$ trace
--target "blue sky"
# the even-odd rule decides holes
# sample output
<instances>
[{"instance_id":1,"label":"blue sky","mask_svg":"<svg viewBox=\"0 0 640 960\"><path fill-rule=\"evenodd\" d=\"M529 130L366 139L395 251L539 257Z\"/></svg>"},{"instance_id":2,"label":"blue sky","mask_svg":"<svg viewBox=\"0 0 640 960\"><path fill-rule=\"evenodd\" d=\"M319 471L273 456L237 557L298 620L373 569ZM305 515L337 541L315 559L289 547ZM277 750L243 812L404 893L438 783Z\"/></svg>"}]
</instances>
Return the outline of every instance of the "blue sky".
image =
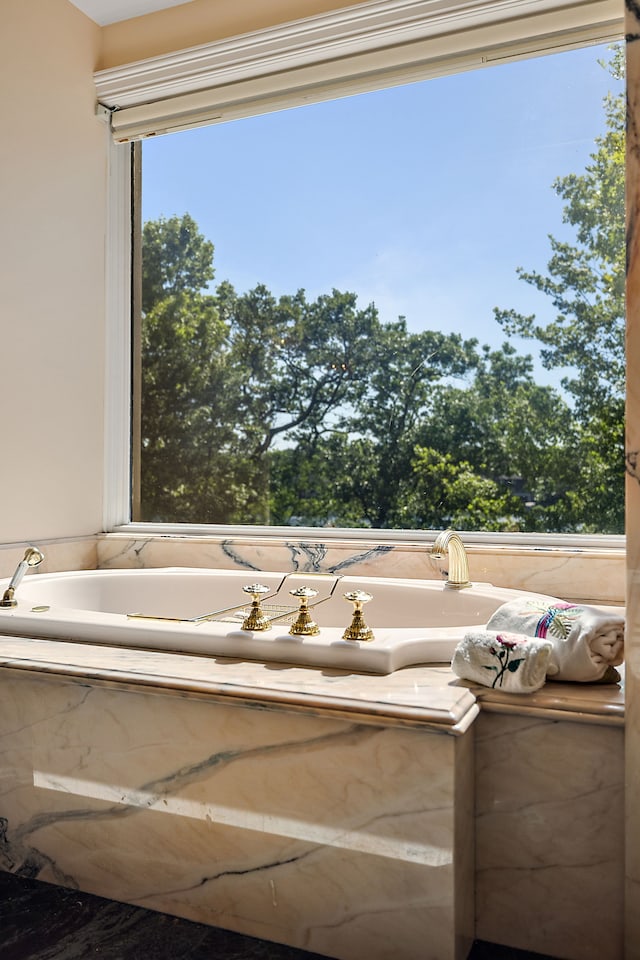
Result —
<instances>
[{"instance_id":1,"label":"blue sky","mask_svg":"<svg viewBox=\"0 0 640 960\"><path fill-rule=\"evenodd\" d=\"M510 307L551 319L548 300L516 277L516 267L544 270L549 253L548 236L573 237L561 221L562 203L550 187L557 176L582 170L605 123L601 102L608 89L620 89L597 61L607 55L607 47L588 47L576 51L494 67L149 140L143 144L143 219L189 212L215 247L216 282L229 279L240 292L263 282L276 296L305 288L310 299L335 288L357 292L360 305L375 302L384 321L405 315L410 329L440 329L478 338L495 346L505 338L492 313L493 306ZM533 344L523 344L522 350L533 353Z\"/></svg>"}]
</instances>

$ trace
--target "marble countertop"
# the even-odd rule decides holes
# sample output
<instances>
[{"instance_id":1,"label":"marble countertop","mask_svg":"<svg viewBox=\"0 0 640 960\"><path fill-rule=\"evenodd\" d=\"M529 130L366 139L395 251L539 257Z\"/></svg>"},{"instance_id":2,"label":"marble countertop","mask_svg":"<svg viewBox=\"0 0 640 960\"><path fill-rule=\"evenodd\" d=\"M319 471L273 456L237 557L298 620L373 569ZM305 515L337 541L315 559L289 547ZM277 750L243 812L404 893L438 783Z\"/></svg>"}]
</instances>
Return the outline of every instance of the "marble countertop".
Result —
<instances>
[{"instance_id":1,"label":"marble countertop","mask_svg":"<svg viewBox=\"0 0 640 960\"><path fill-rule=\"evenodd\" d=\"M546 715L573 721L622 725L624 721L624 692L621 684L574 684L549 682L538 692L526 695L508 694L458 680L447 665L423 665L401 669L390 675L357 674L323 668L312 668L108 646L56 640L0 637L0 669L21 670L117 685L132 689L154 689L166 695L192 696L268 704L271 708L328 714L367 722L426 727L441 733L464 734L481 709L504 713Z\"/></svg>"}]
</instances>

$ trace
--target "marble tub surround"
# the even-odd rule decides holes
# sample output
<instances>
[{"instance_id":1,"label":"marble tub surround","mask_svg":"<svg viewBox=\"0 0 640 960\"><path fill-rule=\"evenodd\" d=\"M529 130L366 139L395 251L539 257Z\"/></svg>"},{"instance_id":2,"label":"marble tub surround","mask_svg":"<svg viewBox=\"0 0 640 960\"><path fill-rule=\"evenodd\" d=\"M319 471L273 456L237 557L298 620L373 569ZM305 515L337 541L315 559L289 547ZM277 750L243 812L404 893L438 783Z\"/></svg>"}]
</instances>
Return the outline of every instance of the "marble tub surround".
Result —
<instances>
[{"instance_id":1,"label":"marble tub surround","mask_svg":"<svg viewBox=\"0 0 640 960\"><path fill-rule=\"evenodd\" d=\"M522 717L533 717L599 726L612 726L622 730L625 725L624 667L620 667L621 680L614 683L576 683L548 682L536 692L523 696L476 685L469 685L482 712Z\"/></svg>"},{"instance_id":2,"label":"marble tub surround","mask_svg":"<svg viewBox=\"0 0 640 960\"><path fill-rule=\"evenodd\" d=\"M97 566L102 569L137 567L189 566L216 569L242 569L252 572L278 570L298 572L338 573L367 576L431 579L442 577L440 565L428 554L434 538L425 538L424 542L386 541L376 544L356 538L322 540L320 530L317 540L297 540L292 529L291 540L280 537L235 537L168 534L147 536L116 533L99 536L97 544ZM590 600L606 603L624 603L625 565L625 548L587 548L520 544L480 545L463 536L467 550L472 581L545 594L570 600Z\"/></svg>"},{"instance_id":3,"label":"marble tub surround","mask_svg":"<svg viewBox=\"0 0 640 960\"><path fill-rule=\"evenodd\" d=\"M0 674L0 748L4 828L0 868L337 958L393 958L445 960L467 957L473 936L472 736L439 736L430 731L264 709L264 704L169 696L157 690L129 689L5 667Z\"/></svg>"},{"instance_id":4,"label":"marble tub surround","mask_svg":"<svg viewBox=\"0 0 640 960\"><path fill-rule=\"evenodd\" d=\"M637 955L623 951L624 870L624 731L621 724L568 723L542 715L506 716L483 710L474 727L476 743L475 759L476 793L476 935L480 938L569 960L619 960Z\"/></svg>"},{"instance_id":5,"label":"marble tub surround","mask_svg":"<svg viewBox=\"0 0 640 960\"><path fill-rule=\"evenodd\" d=\"M466 733L478 713L475 694L465 686L457 684L448 666L424 666L403 669L390 675L362 675L338 671L236 660L59 641L0 637L0 668L84 679L95 684L117 683L120 688L132 690L150 687L170 695L202 697L245 704L257 704L274 709L335 716L361 722L384 722L457 735Z\"/></svg>"},{"instance_id":6,"label":"marble tub surround","mask_svg":"<svg viewBox=\"0 0 640 960\"><path fill-rule=\"evenodd\" d=\"M10 820L1 868L67 885L332 956L463 957L473 933L473 895L468 878L473 869L474 740L484 770L475 795L484 798L478 829L479 852L492 847L487 838L504 828L503 850L478 860L476 936L517 948L574 958L563 951L571 931L556 918L541 940L527 936L549 909L550 889L532 883L520 908L521 929L500 919L512 907L500 870L534 877L553 866L548 844L558 792L580 811L589 796L599 816L575 829L566 816L557 826L576 842L571 861L568 838L554 862L561 878L570 878L591 821L619 850L623 826L616 812L604 823L612 773L585 789L604 749L603 770L622 745L624 711L621 685L553 683L526 697L463 684L447 666L408 668L387 676L371 676L54 641L5 638L0 638L0 768L3 800L0 814ZM603 924L600 896L608 902L613 866L609 859L599 867L589 859L589 876L602 886L577 883L578 904L607 929L614 942L621 935L615 909ZM518 762L536 782L532 798L541 808L529 824L522 788L520 815L501 820L503 790L522 775ZM396 944L377 937L378 954L361 928L369 922L360 909L388 918ZM485 713L506 726L478 739ZM331 886L321 908L310 894ZM545 729L545 740L532 740L528 730ZM523 828L528 842L514 862ZM589 760L583 761L587 743L593 744ZM369 887L361 877L374 871ZM241 895L240 913L231 903ZM549 808L540 797L548 789ZM272 879L278 908L272 905Z\"/></svg>"},{"instance_id":7,"label":"marble tub surround","mask_svg":"<svg viewBox=\"0 0 640 960\"><path fill-rule=\"evenodd\" d=\"M524 697L459 680L448 665L433 665L405 668L389 675L361 675L339 671L169 653L50 640L0 637L0 668L81 679L102 685L116 683L124 689L152 688L174 695L231 700L241 703L256 703L276 709L314 713L319 711L363 722L384 720L388 723L425 727L438 733L465 734L477 717L480 709L514 715L547 715L555 719L623 727L625 718L624 667L621 682L601 684L546 683L541 689Z\"/></svg>"}]
</instances>

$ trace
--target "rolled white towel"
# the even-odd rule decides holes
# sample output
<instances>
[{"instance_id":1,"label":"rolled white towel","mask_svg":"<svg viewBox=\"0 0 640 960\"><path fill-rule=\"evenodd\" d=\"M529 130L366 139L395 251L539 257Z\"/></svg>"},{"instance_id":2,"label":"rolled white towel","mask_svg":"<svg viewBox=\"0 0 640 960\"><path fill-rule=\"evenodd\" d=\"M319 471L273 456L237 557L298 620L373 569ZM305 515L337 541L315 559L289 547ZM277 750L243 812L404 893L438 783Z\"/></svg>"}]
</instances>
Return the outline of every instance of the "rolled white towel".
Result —
<instances>
[{"instance_id":1,"label":"rolled white towel","mask_svg":"<svg viewBox=\"0 0 640 960\"><path fill-rule=\"evenodd\" d=\"M544 684L552 650L551 642L508 632L475 630L467 633L455 649L451 667L458 677L490 687L513 693L529 693L540 689Z\"/></svg>"},{"instance_id":2,"label":"rolled white towel","mask_svg":"<svg viewBox=\"0 0 640 960\"><path fill-rule=\"evenodd\" d=\"M492 616L487 624L486 630L507 630L550 641L553 647L547 676L551 679L567 681L594 682L611 676L611 669L624 661L624 618L588 605L577 605L559 601L547 603L542 599L518 599L504 604Z\"/></svg>"}]
</instances>

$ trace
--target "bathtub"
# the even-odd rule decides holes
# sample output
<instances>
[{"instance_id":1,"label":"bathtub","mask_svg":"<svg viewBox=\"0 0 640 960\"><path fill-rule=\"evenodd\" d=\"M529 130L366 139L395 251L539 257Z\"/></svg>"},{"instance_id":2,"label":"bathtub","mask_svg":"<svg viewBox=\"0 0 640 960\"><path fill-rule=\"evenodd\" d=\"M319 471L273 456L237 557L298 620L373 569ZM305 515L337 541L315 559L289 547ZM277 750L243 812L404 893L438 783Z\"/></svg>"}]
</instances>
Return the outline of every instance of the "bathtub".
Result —
<instances>
[{"instance_id":1,"label":"bathtub","mask_svg":"<svg viewBox=\"0 0 640 960\"><path fill-rule=\"evenodd\" d=\"M197 568L165 568L157 569L98 570L28 575L17 589L17 607L0 611L0 634L41 638L48 638L268 662L281 662L385 674L407 665L450 662L455 647L468 628L483 625L500 605L522 593L478 582L463 590L450 589L440 581L243 571L210 570ZM318 591L309 611L321 629L318 636L293 636L288 632L297 612L297 602L288 592L304 585ZM252 601L241 588L257 581L271 589L263 603L265 612L274 621L266 633L242 630L242 622ZM356 590L365 591L373 596L362 612L375 637L370 641L346 641L341 638L354 610L343 594ZM3 591L8 580L0 582Z\"/></svg>"}]
</instances>

